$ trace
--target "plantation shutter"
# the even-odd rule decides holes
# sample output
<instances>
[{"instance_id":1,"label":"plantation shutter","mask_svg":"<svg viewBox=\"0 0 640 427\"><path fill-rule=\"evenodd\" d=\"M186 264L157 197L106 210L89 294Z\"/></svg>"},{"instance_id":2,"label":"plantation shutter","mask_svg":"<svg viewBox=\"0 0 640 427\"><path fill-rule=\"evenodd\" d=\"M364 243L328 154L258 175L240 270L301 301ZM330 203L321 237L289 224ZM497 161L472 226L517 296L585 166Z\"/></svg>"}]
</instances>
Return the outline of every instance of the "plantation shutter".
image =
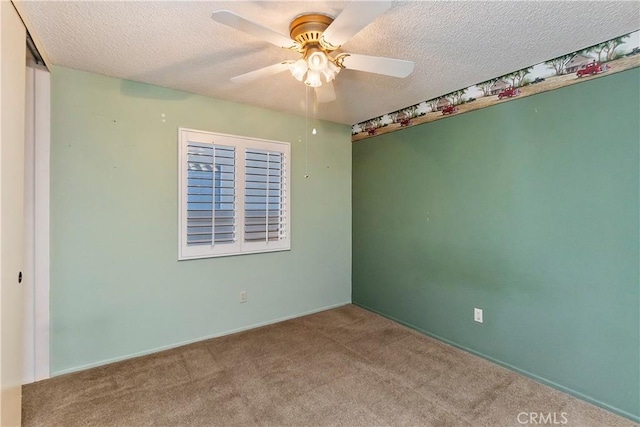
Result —
<instances>
[{"instance_id":1,"label":"plantation shutter","mask_svg":"<svg viewBox=\"0 0 640 427\"><path fill-rule=\"evenodd\" d=\"M180 128L179 133L179 245L178 260L290 250L289 168L290 143L272 141Z\"/></svg>"},{"instance_id":2,"label":"plantation shutter","mask_svg":"<svg viewBox=\"0 0 640 427\"><path fill-rule=\"evenodd\" d=\"M244 213L244 242L269 242L278 241L285 238L286 230L285 172L285 157L282 152L254 149L245 149L245 181L244 190L245 194Z\"/></svg>"},{"instance_id":3,"label":"plantation shutter","mask_svg":"<svg viewBox=\"0 0 640 427\"><path fill-rule=\"evenodd\" d=\"M236 180L235 147L219 145L208 145L190 143L187 147L187 161L188 165L187 186L187 246L202 245L214 246L234 243L236 239L235 232Z\"/></svg>"}]
</instances>

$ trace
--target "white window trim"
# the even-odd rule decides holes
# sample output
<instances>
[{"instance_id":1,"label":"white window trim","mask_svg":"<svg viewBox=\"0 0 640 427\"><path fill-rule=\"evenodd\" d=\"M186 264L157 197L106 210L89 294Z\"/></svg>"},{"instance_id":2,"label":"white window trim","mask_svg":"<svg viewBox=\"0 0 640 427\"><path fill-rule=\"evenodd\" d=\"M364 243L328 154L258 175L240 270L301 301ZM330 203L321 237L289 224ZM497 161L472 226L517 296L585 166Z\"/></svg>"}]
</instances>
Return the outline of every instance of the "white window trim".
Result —
<instances>
[{"instance_id":1,"label":"white window trim","mask_svg":"<svg viewBox=\"0 0 640 427\"><path fill-rule=\"evenodd\" d=\"M290 181L291 166L290 143L286 142L269 140L183 128L178 128L179 147L178 160L179 182L178 188L179 212L179 247L178 260L185 260L250 254L290 250L291 232ZM187 218L187 178L188 170L185 166L187 159L187 148L189 144L201 145L209 147L213 144L231 146L236 147L236 237L237 241L232 244L217 245L187 246L186 222ZM257 149L283 152L286 161L285 176L285 191L284 210L286 217L284 234L285 238L277 241L249 242L244 242L245 174L244 149Z\"/></svg>"}]
</instances>

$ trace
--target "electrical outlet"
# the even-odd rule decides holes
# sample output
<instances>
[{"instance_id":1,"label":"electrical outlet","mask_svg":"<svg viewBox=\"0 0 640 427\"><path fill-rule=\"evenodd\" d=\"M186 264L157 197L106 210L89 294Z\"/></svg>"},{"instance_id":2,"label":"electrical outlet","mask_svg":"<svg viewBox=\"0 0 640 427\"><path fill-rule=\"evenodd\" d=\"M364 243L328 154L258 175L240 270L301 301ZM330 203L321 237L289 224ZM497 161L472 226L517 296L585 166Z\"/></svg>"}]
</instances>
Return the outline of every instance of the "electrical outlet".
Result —
<instances>
[{"instance_id":1,"label":"electrical outlet","mask_svg":"<svg viewBox=\"0 0 640 427\"><path fill-rule=\"evenodd\" d=\"M244 290L240 292L240 303L244 303L247 302L247 291Z\"/></svg>"},{"instance_id":2,"label":"electrical outlet","mask_svg":"<svg viewBox=\"0 0 640 427\"><path fill-rule=\"evenodd\" d=\"M474 308L474 321L481 323L483 323L483 310L478 308Z\"/></svg>"}]
</instances>

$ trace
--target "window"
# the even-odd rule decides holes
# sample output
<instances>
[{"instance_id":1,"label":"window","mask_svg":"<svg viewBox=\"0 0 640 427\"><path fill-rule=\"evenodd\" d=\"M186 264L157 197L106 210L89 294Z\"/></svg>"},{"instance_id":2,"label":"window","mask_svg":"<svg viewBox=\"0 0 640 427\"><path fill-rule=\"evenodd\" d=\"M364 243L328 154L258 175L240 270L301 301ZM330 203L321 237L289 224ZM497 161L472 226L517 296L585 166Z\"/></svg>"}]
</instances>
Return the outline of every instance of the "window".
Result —
<instances>
[{"instance_id":1,"label":"window","mask_svg":"<svg viewBox=\"0 0 640 427\"><path fill-rule=\"evenodd\" d=\"M179 216L179 260L286 250L290 249L290 221L289 198L290 144L179 128L179 195L180 199Z\"/></svg>"}]
</instances>

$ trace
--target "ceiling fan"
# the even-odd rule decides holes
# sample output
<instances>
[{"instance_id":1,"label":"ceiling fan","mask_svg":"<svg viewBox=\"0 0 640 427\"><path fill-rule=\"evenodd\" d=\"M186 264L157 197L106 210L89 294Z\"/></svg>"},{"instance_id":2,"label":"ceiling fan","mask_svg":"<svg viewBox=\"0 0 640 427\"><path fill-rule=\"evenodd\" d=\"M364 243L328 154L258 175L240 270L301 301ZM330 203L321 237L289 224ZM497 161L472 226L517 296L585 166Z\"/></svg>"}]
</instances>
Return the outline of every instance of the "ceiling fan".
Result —
<instances>
[{"instance_id":1,"label":"ceiling fan","mask_svg":"<svg viewBox=\"0 0 640 427\"><path fill-rule=\"evenodd\" d=\"M297 51L303 56L297 60L288 60L233 77L232 81L238 83L247 83L257 79L289 70L296 79L315 89L318 102L330 102L336 99L332 82L342 69L361 71L402 78L406 77L412 73L414 65L411 61L341 52L337 52L343 44L371 22L391 7L391 1L375 1L371 2L353 1L335 18L319 13L305 13L294 18L289 24L290 38L258 23L250 21L228 10L215 11L212 15L213 20L257 37L282 48Z\"/></svg>"}]
</instances>

